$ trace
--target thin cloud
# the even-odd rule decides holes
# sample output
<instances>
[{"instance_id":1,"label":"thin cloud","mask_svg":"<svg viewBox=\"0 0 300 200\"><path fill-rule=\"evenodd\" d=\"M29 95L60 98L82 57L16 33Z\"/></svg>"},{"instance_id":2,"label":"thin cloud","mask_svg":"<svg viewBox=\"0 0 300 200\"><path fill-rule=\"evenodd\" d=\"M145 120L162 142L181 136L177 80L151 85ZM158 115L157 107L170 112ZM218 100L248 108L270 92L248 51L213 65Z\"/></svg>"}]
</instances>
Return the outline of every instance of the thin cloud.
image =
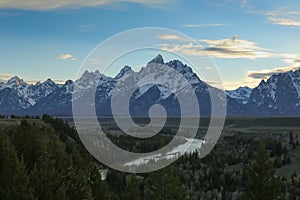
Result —
<instances>
[{"instance_id":1,"label":"thin cloud","mask_svg":"<svg viewBox=\"0 0 300 200\"><path fill-rule=\"evenodd\" d=\"M6 81L10 79L12 76L13 78L13 75L4 73L0 73L0 81Z\"/></svg>"},{"instance_id":2,"label":"thin cloud","mask_svg":"<svg viewBox=\"0 0 300 200\"><path fill-rule=\"evenodd\" d=\"M300 67L300 65L294 65L296 66L291 66L278 68L272 69L267 69L255 71L249 71L246 76L246 78L257 79L261 80L263 79L267 79L271 76L275 74L282 73L284 73L290 71L298 70Z\"/></svg>"},{"instance_id":3,"label":"thin cloud","mask_svg":"<svg viewBox=\"0 0 300 200\"><path fill-rule=\"evenodd\" d=\"M251 0L212 0L214 1L204 0L205 1L201 0L204 2L209 5L216 6L220 7L231 6L232 10L236 10L234 11L247 7L250 1Z\"/></svg>"},{"instance_id":4,"label":"thin cloud","mask_svg":"<svg viewBox=\"0 0 300 200\"><path fill-rule=\"evenodd\" d=\"M282 60L285 61L287 63L294 65L300 65L300 55L298 54L281 54L284 59Z\"/></svg>"},{"instance_id":5,"label":"thin cloud","mask_svg":"<svg viewBox=\"0 0 300 200\"><path fill-rule=\"evenodd\" d=\"M77 60L73 55L69 54L61 54L57 56L59 57L57 58L64 60L68 60L69 59L73 61L76 61Z\"/></svg>"},{"instance_id":6,"label":"thin cloud","mask_svg":"<svg viewBox=\"0 0 300 200\"><path fill-rule=\"evenodd\" d=\"M37 80L29 79L25 79L25 81L27 84L31 84L34 85L38 83L39 81L41 83L47 81L45 80L39 80L35 79ZM67 80L51 80L57 84L64 84L66 81Z\"/></svg>"},{"instance_id":7,"label":"thin cloud","mask_svg":"<svg viewBox=\"0 0 300 200\"><path fill-rule=\"evenodd\" d=\"M294 71L300 69L300 62L299 62L289 66L285 67L281 67L272 69L265 69L253 71L248 71L244 77L244 79L243 81L223 82L223 86L228 90L235 89L243 85L243 86L247 86L251 88L258 86L261 81L262 80L266 80L272 76L272 75L281 73L285 73L290 71Z\"/></svg>"},{"instance_id":8,"label":"thin cloud","mask_svg":"<svg viewBox=\"0 0 300 200\"><path fill-rule=\"evenodd\" d=\"M289 71L294 71L300 69L300 55L294 54L278 54L278 57L285 58L282 60L290 64L289 66L281 67L270 69L265 69L252 71L252 70L247 72L245 77L245 81L250 82L256 82L257 84L262 80L264 79L265 80L271 77L272 75L280 73L285 73Z\"/></svg>"},{"instance_id":9,"label":"thin cloud","mask_svg":"<svg viewBox=\"0 0 300 200\"><path fill-rule=\"evenodd\" d=\"M183 26L191 28L198 28L211 27L224 26L224 24L184 24Z\"/></svg>"},{"instance_id":10,"label":"thin cloud","mask_svg":"<svg viewBox=\"0 0 300 200\"><path fill-rule=\"evenodd\" d=\"M183 41L187 41L187 38L184 38L178 35L175 35L169 34L167 35L159 35L158 38L162 40L170 40Z\"/></svg>"},{"instance_id":11,"label":"thin cloud","mask_svg":"<svg viewBox=\"0 0 300 200\"><path fill-rule=\"evenodd\" d=\"M243 7L245 7L249 2L249 0L241 0L240 6L241 5Z\"/></svg>"},{"instance_id":12,"label":"thin cloud","mask_svg":"<svg viewBox=\"0 0 300 200\"><path fill-rule=\"evenodd\" d=\"M295 27L300 27L300 12L294 11L288 11L274 10L276 11L271 11L266 13L266 17L267 16L270 23L276 24L284 26Z\"/></svg>"},{"instance_id":13,"label":"thin cloud","mask_svg":"<svg viewBox=\"0 0 300 200\"><path fill-rule=\"evenodd\" d=\"M233 35L232 38L228 39L214 40L203 40L201 41L205 43L210 46L205 49L208 54L218 58L245 58L250 59L265 58L269 58L275 56L266 49L259 47L256 43L243 39L239 39L237 35Z\"/></svg>"},{"instance_id":14,"label":"thin cloud","mask_svg":"<svg viewBox=\"0 0 300 200\"><path fill-rule=\"evenodd\" d=\"M199 41L203 44L203 48L198 44L191 43L185 44L158 44L163 50L173 52L177 52L179 51L188 55L199 56L210 56L216 58L226 58L230 59L237 58L253 59L264 58L271 58L276 56L267 49L261 48L256 43L243 39L238 39L237 35L233 35L231 39L211 40L205 39Z\"/></svg>"},{"instance_id":15,"label":"thin cloud","mask_svg":"<svg viewBox=\"0 0 300 200\"><path fill-rule=\"evenodd\" d=\"M112 5L118 3L134 3L141 4L147 6L156 6L164 4L171 2L170 0L155 0L157 1L149 0L62 0L40 1L32 1L12 0L4 0L0 1L0 8L20 9L27 10L53 10L61 8L70 8L91 7L99 6Z\"/></svg>"}]
</instances>

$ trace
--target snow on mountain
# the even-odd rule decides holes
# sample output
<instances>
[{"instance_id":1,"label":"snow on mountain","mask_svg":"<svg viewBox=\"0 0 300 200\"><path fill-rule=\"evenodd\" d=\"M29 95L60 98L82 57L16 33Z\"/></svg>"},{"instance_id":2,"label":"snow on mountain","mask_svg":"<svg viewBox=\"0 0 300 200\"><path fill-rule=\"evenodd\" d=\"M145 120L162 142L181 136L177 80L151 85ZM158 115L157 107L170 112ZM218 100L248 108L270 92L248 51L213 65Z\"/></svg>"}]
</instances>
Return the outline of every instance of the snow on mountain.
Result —
<instances>
[{"instance_id":1,"label":"snow on mountain","mask_svg":"<svg viewBox=\"0 0 300 200\"><path fill-rule=\"evenodd\" d=\"M192 86L200 104L201 115L209 115L211 111L211 105L209 93L210 90L219 91L200 80L190 67L178 60L175 60L165 63L161 55L158 55L136 73L128 66L123 67L115 78L105 76L98 71L93 72L85 71L81 77L74 82L70 80L61 86L50 79L34 84L28 84L17 76L13 77L6 82L0 82L0 108L1 114L21 114L38 115L46 113L56 115L72 115L72 96L76 95L76 99L84 98L86 93L96 89L95 99L84 101L81 102L90 105L96 104L96 110L102 115L111 115L110 104L112 94L122 96L129 90L135 86L141 86L134 92L130 102L131 114L144 116L148 114L149 108L153 105L158 103L164 106L168 114L176 116L180 113L178 101L175 94L168 88L174 88L175 91L184 91L184 99L188 101L192 94L186 90L186 83ZM236 90L230 91L226 91L227 99L227 114L232 115L300 115L300 70L277 74L271 76L267 81L262 80L258 87L253 89L246 87L241 87ZM116 89L116 84L121 84L122 88ZM134 85L128 84L128 81L133 81ZM183 76L177 76L179 72ZM74 93L74 87L78 89ZM159 74L156 72L159 68Z\"/></svg>"},{"instance_id":2,"label":"snow on mountain","mask_svg":"<svg viewBox=\"0 0 300 200\"><path fill-rule=\"evenodd\" d=\"M46 97L54 92L59 88L62 86L57 85L55 82L50 79L45 80L47 81L41 82L43 83L38 82L34 85L31 85L26 92L27 92L27 95L24 97L30 102L32 106L36 104L36 102L40 101L41 99Z\"/></svg>"},{"instance_id":3,"label":"snow on mountain","mask_svg":"<svg viewBox=\"0 0 300 200\"><path fill-rule=\"evenodd\" d=\"M150 63L163 64L164 64L164 60L161 54L158 54L155 58L151 60L148 64Z\"/></svg>"},{"instance_id":4,"label":"snow on mountain","mask_svg":"<svg viewBox=\"0 0 300 200\"><path fill-rule=\"evenodd\" d=\"M228 96L232 98L237 100L239 102L243 104L246 104L248 101L252 92L252 89L246 86L244 87L239 87L238 89L234 90L227 90L226 93Z\"/></svg>"},{"instance_id":5,"label":"snow on mountain","mask_svg":"<svg viewBox=\"0 0 300 200\"><path fill-rule=\"evenodd\" d=\"M133 95L130 107L134 114L146 116L152 104L160 103L165 107L169 114L176 115L180 114L178 106L178 102L175 96L169 86L176 91L180 90L186 92L185 98L188 100L191 94L185 90L186 84L191 84L195 88L196 94L202 106L201 111L207 115L210 111L209 106L210 104L208 90L208 85L200 80L190 67L177 60L171 61L165 64L161 55L157 55L154 59L149 62L146 67L142 68L139 72L135 72L128 66L124 67L115 78L108 77L102 74L98 71L93 72L85 71L81 77L73 83L72 81L68 81L63 85L56 84L49 79L42 83L37 83L34 85L27 84L18 77L13 77L6 86L0 88L8 87L13 90L9 95L14 96L13 92L18 94L15 103L19 105L14 109L7 113L15 113L36 115L46 113L56 115L72 115L72 95L75 100L83 99L81 102L87 105L92 105L96 104L96 111L103 115L110 115L110 99L113 93L116 95L121 95L133 86L129 84L122 85L122 89L115 90L116 84L127 82L124 80L132 80L136 84L140 86ZM95 89L96 87L96 100L90 99L84 99L87 94ZM157 76L157 64L162 65L159 76ZM177 76L177 72L184 76ZM175 69L170 71L169 67ZM76 86L76 92L73 91ZM160 84L156 84L158 81Z\"/></svg>"},{"instance_id":6,"label":"snow on mountain","mask_svg":"<svg viewBox=\"0 0 300 200\"><path fill-rule=\"evenodd\" d=\"M296 90L298 94L298 97L300 97L300 70L296 70L295 72L291 71L287 73L290 77L294 87Z\"/></svg>"},{"instance_id":7,"label":"snow on mountain","mask_svg":"<svg viewBox=\"0 0 300 200\"><path fill-rule=\"evenodd\" d=\"M202 87L206 87L206 83L205 85L192 70L192 69L185 64L178 60L174 60L167 63L165 63L161 55L159 54L152 60L148 64L148 65L140 70L135 77L139 85L143 85L143 83L156 83L158 82L162 84L157 88L162 92L161 99L167 99L172 93L166 86L172 88L176 88L175 92L182 89L187 85L186 79L190 85L191 84L195 85L200 83ZM134 98L139 98L150 89L153 84L147 84L139 88L139 94ZM156 64L167 65L164 67L160 67L159 75L158 77ZM169 70L168 67L175 69L175 71ZM176 75L179 73L184 77Z\"/></svg>"},{"instance_id":8,"label":"snow on mountain","mask_svg":"<svg viewBox=\"0 0 300 200\"><path fill-rule=\"evenodd\" d=\"M260 115L298 115L300 112L300 106L299 108L300 101L299 94L300 94L299 90L300 84L300 69L295 71L291 71L284 73L275 74L270 77L267 81L262 80L258 87L253 89L252 93L247 104L248 109L254 114L256 113Z\"/></svg>"},{"instance_id":9,"label":"snow on mountain","mask_svg":"<svg viewBox=\"0 0 300 200\"><path fill-rule=\"evenodd\" d=\"M1 83L0 91L5 90L6 94L9 92L14 94L17 99L16 101L19 102L18 109L27 109L34 105L40 100L46 97L50 94L57 90L60 87L50 79L49 79L42 83L38 82L35 85L31 84L27 84L24 80L19 78L18 76L14 76L5 83ZM4 104L4 102L1 103Z\"/></svg>"},{"instance_id":10,"label":"snow on mountain","mask_svg":"<svg viewBox=\"0 0 300 200\"><path fill-rule=\"evenodd\" d=\"M68 80L68 82L67 80L63 86L64 89L65 87L66 93L67 94L72 94L74 89L74 82L72 80Z\"/></svg>"},{"instance_id":11,"label":"snow on mountain","mask_svg":"<svg viewBox=\"0 0 300 200\"><path fill-rule=\"evenodd\" d=\"M9 87L16 87L21 85L25 85L26 84L23 79L21 79L17 76L15 76L13 77L7 81L6 86Z\"/></svg>"},{"instance_id":12,"label":"snow on mountain","mask_svg":"<svg viewBox=\"0 0 300 200\"><path fill-rule=\"evenodd\" d=\"M114 79L119 79L124 78L124 76L130 72L132 72L132 71L131 67L127 66L124 66Z\"/></svg>"},{"instance_id":13,"label":"snow on mountain","mask_svg":"<svg viewBox=\"0 0 300 200\"><path fill-rule=\"evenodd\" d=\"M178 60L169 61L169 62L165 64L170 67L175 69L178 72L184 75L184 77L188 80L190 84L197 84L202 82L203 83L193 71L191 67L190 67Z\"/></svg>"},{"instance_id":14,"label":"snow on mountain","mask_svg":"<svg viewBox=\"0 0 300 200\"><path fill-rule=\"evenodd\" d=\"M2 102L3 106L5 104L11 104L5 101L19 102L18 103L18 105L11 106L14 107L16 109L25 109L30 107L31 105L27 98L28 94L28 91L31 85L24 82L24 80L19 78L18 76L14 76L5 83L3 83L0 89L2 96L7 96L7 98L3 99ZM14 95L14 97L11 96Z\"/></svg>"},{"instance_id":15,"label":"snow on mountain","mask_svg":"<svg viewBox=\"0 0 300 200\"><path fill-rule=\"evenodd\" d=\"M75 82L77 89L83 90L92 89L96 87L103 87L107 86L107 83L111 82L115 82L114 78L108 77L102 74L97 70L94 72L90 72L86 70L81 77L77 80Z\"/></svg>"}]
</instances>

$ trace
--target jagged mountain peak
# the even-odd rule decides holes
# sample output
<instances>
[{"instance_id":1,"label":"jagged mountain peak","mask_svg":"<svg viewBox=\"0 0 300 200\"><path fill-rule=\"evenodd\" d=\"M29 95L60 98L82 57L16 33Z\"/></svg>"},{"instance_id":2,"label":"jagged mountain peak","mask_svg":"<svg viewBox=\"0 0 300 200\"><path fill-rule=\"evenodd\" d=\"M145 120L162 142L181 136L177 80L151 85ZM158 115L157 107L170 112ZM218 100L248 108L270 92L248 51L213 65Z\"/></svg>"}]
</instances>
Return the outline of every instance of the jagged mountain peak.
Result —
<instances>
[{"instance_id":1,"label":"jagged mountain peak","mask_svg":"<svg viewBox=\"0 0 300 200\"><path fill-rule=\"evenodd\" d=\"M133 76L134 80L142 82L146 79L150 83L160 78L161 84L157 85L143 85L133 95L131 101L131 106L133 110L133 114L142 115L147 114L149 106L153 104L160 103L167 107L167 111L174 115L179 113L176 109L177 103L176 99L171 90L162 86L166 85L181 89L182 78L175 76L178 72L184 76L193 87L201 105L201 109L205 115L210 113L210 102L208 90L212 87L201 81L197 75L190 67L179 60L175 60L164 63L162 56L159 55L151 61L155 65L148 65L138 72L134 72L129 66L124 66L115 78L105 76L98 71L85 71L81 77L74 82L70 80L66 81L64 85L60 85L49 79L41 83L36 83L35 85L27 84L17 76L13 77L8 81L0 84L0 114L27 114L32 115L48 113L58 115L62 114L67 115L71 115L72 94L78 94L78 98L84 97L84 90L87 89L97 87L96 95L96 111L100 110L103 115L110 115L110 106L109 101L119 78L125 77L130 71ZM266 80L262 80L258 87L252 89L248 87L240 87L236 90L226 91L227 97L227 107L228 115L250 116L257 115L300 115L300 70L296 70L283 73L275 74ZM156 63L163 64L167 66L160 65L160 77L157 76L158 65ZM80 91L74 91L74 85L79 86ZM187 91L186 98L188 99L190 94ZM117 95L123 95L121 90ZM167 84L166 80L173 80ZM176 69L170 71L168 68ZM88 104L95 102L85 102Z\"/></svg>"},{"instance_id":2,"label":"jagged mountain peak","mask_svg":"<svg viewBox=\"0 0 300 200\"><path fill-rule=\"evenodd\" d=\"M175 69L179 72L182 73L180 72L185 72L183 73L188 72L193 73L193 70L188 66L182 62L178 60L173 60L166 63L166 65Z\"/></svg>"},{"instance_id":3,"label":"jagged mountain peak","mask_svg":"<svg viewBox=\"0 0 300 200\"><path fill-rule=\"evenodd\" d=\"M75 84L74 83L74 81L72 80L67 80L64 84L64 86L69 85Z\"/></svg>"},{"instance_id":4,"label":"jagged mountain peak","mask_svg":"<svg viewBox=\"0 0 300 200\"><path fill-rule=\"evenodd\" d=\"M105 75L103 75L97 70L93 72L94 71L91 71L85 70L83 74L81 76L79 80L84 81L96 80L102 78L100 77Z\"/></svg>"},{"instance_id":5,"label":"jagged mountain peak","mask_svg":"<svg viewBox=\"0 0 300 200\"><path fill-rule=\"evenodd\" d=\"M40 82L40 81L31 86L30 88L32 89L36 88L34 89L39 89L39 90L43 88L45 89L49 89L54 90L59 87L59 85L55 83L52 79L49 78L43 82Z\"/></svg>"},{"instance_id":6,"label":"jagged mountain peak","mask_svg":"<svg viewBox=\"0 0 300 200\"><path fill-rule=\"evenodd\" d=\"M120 79L121 78L126 74L130 72L132 72L132 68L129 66L124 66L117 75L116 77L115 75L115 79Z\"/></svg>"},{"instance_id":7,"label":"jagged mountain peak","mask_svg":"<svg viewBox=\"0 0 300 200\"><path fill-rule=\"evenodd\" d=\"M251 90L253 89L247 86L241 86L237 89L242 90Z\"/></svg>"},{"instance_id":8,"label":"jagged mountain peak","mask_svg":"<svg viewBox=\"0 0 300 200\"><path fill-rule=\"evenodd\" d=\"M116 81L114 79L103 74L102 74L97 70L93 72L91 71L90 73L87 69L78 80L75 80L75 85L78 86L83 89L92 88L96 86L104 85L108 83Z\"/></svg>"},{"instance_id":9,"label":"jagged mountain peak","mask_svg":"<svg viewBox=\"0 0 300 200\"><path fill-rule=\"evenodd\" d=\"M164 60L161 54L159 54L154 58L148 63L164 64Z\"/></svg>"},{"instance_id":10,"label":"jagged mountain peak","mask_svg":"<svg viewBox=\"0 0 300 200\"><path fill-rule=\"evenodd\" d=\"M266 81L262 80L257 88L254 89L251 95L248 103L253 113L267 114L278 115L291 115L300 114L300 77L299 70L294 71L290 71L283 73L279 73L271 75Z\"/></svg>"},{"instance_id":11,"label":"jagged mountain peak","mask_svg":"<svg viewBox=\"0 0 300 200\"><path fill-rule=\"evenodd\" d=\"M187 80L192 84L196 84L203 83L199 78L196 73L193 72L192 68L185 64L179 60L173 60L168 62L167 61L166 65L173 68L174 69L178 72L184 75Z\"/></svg>"},{"instance_id":12,"label":"jagged mountain peak","mask_svg":"<svg viewBox=\"0 0 300 200\"><path fill-rule=\"evenodd\" d=\"M91 77L91 76L95 77L99 77L103 75L103 74L100 73L99 70L92 71L86 70L82 73L81 78L84 77Z\"/></svg>"},{"instance_id":13,"label":"jagged mountain peak","mask_svg":"<svg viewBox=\"0 0 300 200\"><path fill-rule=\"evenodd\" d=\"M230 97L237 100L240 103L245 104L247 103L249 99L253 89L252 89L247 86L242 86L244 87L240 87L234 90L227 90L225 93Z\"/></svg>"},{"instance_id":14,"label":"jagged mountain peak","mask_svg":"<svg viewBox=\"0 0 300 200\"><path fill-rule=\"evenodd\" d=\"M85 70L83 74L80 76L83 77L89 76L94 74L95 73L91 71L91 73L89 70Z\"/></svg>"},{"instance_id":15,"label":"jagged mountain peak","mask_svg":"<svg viewBox=\"0 0 300 200\"><path fill-rule=\"evenodd\" d=\"M17 76L14 76L7 81L7 85L14 86L24 85L25 83L23 79L21 79Z\"/></svg>"},{"instance_id":16,"label":"jagged mountain peak","mask_svg":"<svg viewBox=\"0 0 300 200\"><path fill-rule=\"evenodd\" d=\"M51 79L49 78L42 83L44 85L54 86L57 86L57 84Z\"/></svg>"}]
</instances>

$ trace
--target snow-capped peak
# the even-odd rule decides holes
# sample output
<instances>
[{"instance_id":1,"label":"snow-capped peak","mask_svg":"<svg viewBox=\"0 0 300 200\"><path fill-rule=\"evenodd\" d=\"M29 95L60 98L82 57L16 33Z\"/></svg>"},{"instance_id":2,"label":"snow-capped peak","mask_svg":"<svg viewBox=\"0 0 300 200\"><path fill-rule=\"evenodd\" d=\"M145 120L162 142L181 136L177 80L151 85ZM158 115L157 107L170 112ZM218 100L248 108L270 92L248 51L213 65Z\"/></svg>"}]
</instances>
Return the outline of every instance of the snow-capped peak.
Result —
<instances>
[{"instance_id":1,"label":"snow-capped peak","mask_svg":"<svg viewBox=\"0 0 300 200\"><path fill-rule=\"evenodd\" d=\"M298 94L298 97L300 97L300 69L297 70L293 72L293 71L288 72L288 74L290 77L292 81L293 85L295 88Z\"/></svg>"},{"instance_id":2,"label":"snow-capped peak","mask_svg":"<svg viewBox=\"0 0 300 200\"><path fill-rule=\"evenodd\" d=\"M74 82L71 80L67 80L63 86L64 89L65 87L65 92L68 94L72 93L73 91Z\"/></svg>"},{"instance_id":3,"label":"snow-capped peak","mask_svg":"<svg viewBox=\"0 0 300 200\"><path fill-rule=\"evenodd\" d=\"M161 54L158 54L156 57L149 62L150 63L164 64L164 60Z\"/></svg>"},{"instance_id":4,"label":"snow-capped peak","mask_svg":"<svg viewBox=\"0 0 300 200\"><path fill-rule=\"evenodd\" d=\"M42 84L47 85L51 86L50 85L52 86L56 86L56 84L52 79L48 78L47 80L42 83Z\"/></svg>"},{"instance_id":5,"label":"snow-capped peak","mask_svg":"<svg viewBox=\"0 0 300 200\"><path fill-rule=\"evenodd\" d=\"M230 97L237 100L239 102L243 104L246 104L247 103L249 99L253 89L250 88L246 86L244 87L239 87L238 89L234 90L230 90L226 91L226 94Z\"/></svg>"},{"instance_id":6,"label":"snow-capped peak","mask_svg":"<svg viewBox=\"0 0 300 200\"><path fill-rule=\"evenodd\" d=\"M67 80L64 85L64 86L71 85L74 83L72 80Z\"/></svg>"},{"instance_id":7,"label":"snow-capped peak","mask_svg":"<svg viewBox=\"0 0 300 200\"><path fill-rule=\"evenodd\" d=\"M77 86L82 89L94 88L95 86L99 86L108 82L110 82L114 80L113 78L109 77L106 76L102 74L97 70L94 72L90 72L86 70L83 75L79 79L75 81L76 85Z\"/></svg>"},{"instance_id":8,"label":"snow-capped peak","mask_svg":"<svg viewBox=\"0 0 300 200\"><path fill-rule=\"evenodd\" d=\"M190 67L178 60L172 60L174 61L169 61L166 65L173 68L180 73L184 75L187 80L192 84L196 84L201 83L200 79L198 77L193 71L191 67Z\"/></svg>"},{"instance_id":9,"label":"snow-capped peak","mask_svg":"<svg viewBox=\"0 0 300 200\"><path fill-rule=\"evenodd\" d=\"M79 80L82 82L88 82L93 81L99 79L101 75L99 71L98 70L94 72L89 72L87 69L82 75Z\"/></svg>"},{"instance_id":10,"label":"snow-capped peak","mask_svg":"<svg viewBox=\"0 0 300 200\"><path fill-rule=\"evenodd\" d=\"M24 80L19 78L18 76L15 76L13 77L7 81L7 85L10 86L15 86L24 85L25 84Z\"/></svg>"},{"instance_id":11,"label":"snow-capped peak","mask_svg":"<svg viewBox=\"0 0 300 200\"><path fill-rule=\"evenodd\" d=\"M116 79L120 79L121 78L126 74L132 71L131 67L127 66L124 66L120 71L115 78Z\"/></svg>"}]
</instances>

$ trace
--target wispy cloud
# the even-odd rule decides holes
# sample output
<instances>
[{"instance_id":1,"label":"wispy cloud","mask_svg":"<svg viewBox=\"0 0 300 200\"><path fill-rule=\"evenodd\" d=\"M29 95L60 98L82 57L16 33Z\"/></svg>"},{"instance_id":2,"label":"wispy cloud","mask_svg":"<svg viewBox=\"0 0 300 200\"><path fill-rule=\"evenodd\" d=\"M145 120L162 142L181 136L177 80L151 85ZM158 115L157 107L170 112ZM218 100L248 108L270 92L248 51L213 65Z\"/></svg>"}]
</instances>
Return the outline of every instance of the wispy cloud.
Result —
<instances>
[{"instance_id":1,"label":"wispy cloud","mask_svg":"<svg viewBox=\"0 0 300 200\"><path fill-rule=\"evenodd\" d=\"M69 8L88 7L99 6L110 5L118 3L134 3L141 4L147 6L156 6L164 4L171 2L171 0L155 0L157 1L149 0L62 0L40 1L36 0L31 1L15 0L1 0L0 3L0 8L11 8L15 9L36 10L52 10L62 8Z\"/></svg>"},{"instance_id":2,"label":"wispy cloud","mask_svg":"<svg viewBox=\"0 0 300 200\"><path fill-rule=\"evenodd\" d=\"M214 40L203 40L201 41L207 44L205 45L210 45L204 50L210 55L219 58L245 58L250 59L265 58L269 58L275 56L267 49L265 49L260 47L254 42L247 40L243 39L239 39L237 35L233 35L232 38L228 39Z\"/></svg>"},{"instance_id":3,"label":"wispy cloud","mask_svg":"<svg viewBox=\"0 0 300 200\"><path fill-rule=\"evenodd\" d=\"M270 23L276 24L284 26L296 27L300 27L300 12L296 11L292 11L274 10L276 11L271 11L266 13L266 17L267 16Z\"/></svg>"},{"instance_id":4,"label":"wispy cloud","mask_svg":"<svg viewBox=\"0 0 300 200\"><path fill-rule=\"evenodd\" d=\"M292 70L296 70L300 68L299 64L298 66L291 66L278 68L272 69L266 69L255 71L248 71L247 75L246 76L247 78L263 80L261 79L267 79L271 76L275 74L282 73L284 73Z\"/></svg>"},{"instance_id":5,"label":"wispy cloud","mask_svg":"<svg viewBox=\"0 0 300 200\"><path fill-rule=\"evenodd\" d=\"M197 44L192 43L182 44L172 44L166 43L157 45L162 48L162 50L173 52L177 52L179 51L188 55L201 56L209 56L217 58L226 58L230 59L237 58L253 59L264 58L270 58L276 56L268 50L260 47L256 43L243 39L239 39L236 34L231 37L233 38L226 39L214 40L210 40L206 39L200 40L204 47L202 48Z\"/></svg>"},{"instance_id":6,"label":"wispy cloud","mask_svg":"<svg viewBox=\"0 0 300 200\"><path fill-rule=\"evenodd\" d=\"M187 41L187 38L182 37L178 35L169 34L167 35L159 35L158 38L162 40L168 40L183 41Z\"/></svg>"},{"instance_id":7,"label":"wispy cloud","mask_svg":"<svg viewBox=\"0 0 300 200\"><path fill-rule=\"evenodd\" d=\"M25 81L26 83L35 85L36 84L39 82L44 82L47 80L42 80L34 79L36 80L32 79L25 79ZM57 79L53 80L56 84L63 84L67 81L65 80L60 80L58 79L56 80Z\"/></svg>"},{"instance_id":8,"label":"wispy cloud","mask_svg":"<svg viewBox=\"0 0 300 200\"><path fill-rule=\"evenodd\" d=\"M274 53L270 50L265 48L260 47L257 43L244 39L240 39L237 35L233 35L232 38L228 38L217 40L211 40L207 39L197 40L201 43L200 45L196 43L184 41L182 37L176 36L160 37L161 39L165 39L166 43L162 43L157 45L163 50L173 52L180 52L188 55L201 56L210 56L214 58L230 59L239 58L250 59L273 58L280 59L285 62L289 64L288 66L271 69L264 69L253 71L247 71L245 75L241 81L235 81L223 82L222 85L227 89L235 89L242 86L256 87L262 79L267 79L274 74L286 72L293 70L296 70L300 68L300 55L294 54ZM220 87L219 83L209 83L216 87Z\"/></svg>"},{"instance_id":9,"label":"wispy cloud","mask_svg":"<svg viewBox=\"0 0 300 200\"><path fill-rule=\"evenodd\" d=\"M281 54L282 58L283 56L283 61L285 61L287 63L294 65L300 66L300 54Z\"/></svg>"},{"instance_id":10,"label":"wispy cloud","mask_svg":"<svg viewBox=\"0 0 300 200\"><path fill-rule=\"evenodd\" d=\"M247 71L242 81L223 82L223 86L228 90L235 89L241 86L256 87L261 81L262 80L266 80L272 76L272 75L280 73L284 73L290 71L294 71L300 69L300 61L296 62L292 65L284 67L281 67L270 69L253 70Z\"/></svg>"},{"instance_id":11,"label":"wispy cloud","mask_svg":"<svg viewBox=\"0 0 300 200\"><path fill-rule=\"evenodd\" d=\"M246 78L257 79L261 80L262 79L267 79L274 74L283 73L293 70L298 70L300 67L300 55L294 54L281 54L281 56L285 58L285 59L282 60L290 64L289 66L282 67L271 69L265 69L254 71L248 71L247 75L246 73Z\"/></svg>"},{"instance_id":12,"label":"wispy cloud","mask_svg":"<svg viewBox=\"0 0 300 200\"><path fill-rule=\"evenodd\" d=\"M6 81L10 79L12 76L13 78L13 75L4 73L0 73L0 81Z\"/></svg>"},{"instance_id":13,"label":"wispy cloud","mask_svg":"<svg viewBox=\"0 0 300 200\"><path fill-rule=\"evenodd\" d=\"M224 24L184 24L183 26L191 28L198 28L211 27L224 26Z\"/></svg>"},{"instance_id":14,"label":"wispy cloud","mask_svg":"<svg viewBox=\"0 0 300 200\"><path fill-rule=\"evenodd\" d=\"M244 7L248 4L250 0L241 0L240 4L243 8Z\"/></svg>"},{"instance_id":15,"label":"wispy cloud","mask_svg":"<svg viewBox=\"0 0 300 200\"><path fill-rule=\"evenodd\" d=\"M77 60L73 55L69 54L62 54L58 55L58 58L64 60L68 60L69 59L73 61Z\"/></svg>"},{"instance_id":16,"label":"wispy cloud","mask_svg":"<svg viewBox=\"0 0 300 200\"><path fill-rule=\"evenodd\" d=\"M238 6L239 7L243 7L242 8L246 6L247 6L250 1L251 0L212 0L214 1L208 0L203 0L201 1L207 4L207 5L218 6L218 7L231 6L232 8L232 9L236 10Z\"/></svg>"}]
</instances>

